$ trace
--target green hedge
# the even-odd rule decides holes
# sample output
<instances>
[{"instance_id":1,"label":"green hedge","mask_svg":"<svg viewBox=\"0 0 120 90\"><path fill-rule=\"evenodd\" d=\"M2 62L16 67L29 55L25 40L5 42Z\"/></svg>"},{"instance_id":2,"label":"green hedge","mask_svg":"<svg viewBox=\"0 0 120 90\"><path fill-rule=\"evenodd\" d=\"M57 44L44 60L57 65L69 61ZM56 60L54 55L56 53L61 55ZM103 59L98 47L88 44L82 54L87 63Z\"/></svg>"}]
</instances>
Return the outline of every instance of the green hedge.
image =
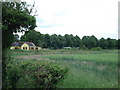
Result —
<instances>
[{"instance_id":1,"label":"green hedge","mask_svg":"<svg viewBox=\"0 0 120 90\"><path fill-rule=\"evenodd\" d=\"M5 83L3 83L3 88L51 88L56 87L57 82L58 82L62 79L63 79L64 76L67 71L67 68L59 65L52 62L45 61L33 60L12 60L7 64L6 69L6 74Z\"/></svg>"},{"instance_id":2,"label":"green hedge","mask_svg":"<svg viewBox=\"0 0 120 90\"><path fill-rule=\"evenodd\" d=\"M94 50L99 51L103 49L100 47L93 47L95 48L91 48L91 50Z\"/></svg>"}]
</instances>

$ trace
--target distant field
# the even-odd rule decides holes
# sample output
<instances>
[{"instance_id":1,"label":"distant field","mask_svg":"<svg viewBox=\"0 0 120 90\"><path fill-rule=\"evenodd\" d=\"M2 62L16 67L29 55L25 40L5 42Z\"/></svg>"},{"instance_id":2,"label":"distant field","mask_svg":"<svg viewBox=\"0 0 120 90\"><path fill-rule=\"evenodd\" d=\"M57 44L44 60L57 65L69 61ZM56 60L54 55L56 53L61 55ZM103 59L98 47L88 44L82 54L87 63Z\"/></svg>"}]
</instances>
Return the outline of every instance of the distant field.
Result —
<instances>
[{"instance_id":1,"label":"distant field","mask_svg":"<svg viewBox=\"0 0 120 90\"><path fill-rule=\"evenodd\" d=\"M10 51L12 55L15 59L22 60L30 59L45 60L52 61L65 66L69 69L67 74L63 80L58 83L57 87L62 88L114 88L118 87L118 50L103 50L97 51L87 50L69 49L64 49L66 50L61 49L59 50L44 50L34 51L30 51L14 50Z\"/></svg>"}]
</instances>

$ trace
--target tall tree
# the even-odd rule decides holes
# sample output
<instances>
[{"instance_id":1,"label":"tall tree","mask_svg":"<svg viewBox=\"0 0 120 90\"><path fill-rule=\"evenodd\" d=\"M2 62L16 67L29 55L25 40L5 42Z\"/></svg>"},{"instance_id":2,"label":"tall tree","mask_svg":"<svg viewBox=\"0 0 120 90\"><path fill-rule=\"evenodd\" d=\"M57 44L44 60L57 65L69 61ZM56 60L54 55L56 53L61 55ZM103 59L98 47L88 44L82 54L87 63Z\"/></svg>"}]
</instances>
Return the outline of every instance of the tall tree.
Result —
<instances>
[{"instance_id":1,"label":"tall tree","mask_svg":"<svg viewBox=\"0 0 120 90\"><path fill-rule=\"evenodd\" d=\"M14 34L14 41L18 41L19 39L19 35L18 34Z\"/></svg>"},{"instance_id":2,"label":"tall tree","mask_svg":"<svg viewBox=\"0 0 120 90\"><path fill-rule=\"evenodd\" d=\"M91 37L87 36L83 36L82 39L83 44L85 47L89 47L89 38Z\"/></svg>"},{"instance_id":3,"label":"tall tree","mask_svg":"<svg viewBox=\"0 0 120 90\"><path fill-rule=\"evenodd\" d=\"M102 38L99 40L99 46L104 49L107 49L109 44L108 45L108 41L106 39Z\"/></svg>"},{"instance_id":4,"label":"tall tree","mask_svg":"<svg viewBox=\"0 0 120 90\"><path fill-rule=\"evenodd\" d=\"M2 36L3 34L2 43L3 49L7 48L10 44L14 38L14 37L13 33L20 32L27 30L33 30L36 26L36 21L35 17L30 15L30 9L29 11L28 6L26 2L19 2L21 3L13 2L2 2Z\"/></svg>"},{"instance_id":5,"label":"tall tree","mask_svg":"<svg viewBox=\"0 0 120 90\"><path fill-rule=\"evenodd\" d=\"M35 45L40 46L42 47L44 43L44 38L42 34L41 33L34 30L32 30L28 32L21 37L21 41L29 41L34 43Z\"/></svg>"},{"instance_id":6,"label":"tall tree","mask_svg":"<svg viewBox=\"0 0 120 90\"><path fill-rule=\"evenodd\" d=\"M65 43L65 39L62 37L64 36L58 35L59 43L58 41L58 46L60 49L64 47Z\"/></svg>"},{"instance_id":7,"label":"tall tree","mask_svg":"<svg viewBox=\"0 0 120 90\"><path fill-rule=\"evenodd\" d=\"M111 49L116 47L116 40L114 39L107 38L108 44L108 49Z\"/></svg>"},{"instance_id":8,"label":"tall tree","mask_svg":"<svg viewBox=\"0 0 120 90\"><path fill-rule=\"evenodd\" d=\"M44 41L45 39L43 47L46 48L50 47L50 35L49 34L45 34L44 37Z\"/></svg>"},{"instance_id":9,"label":"tall tree","mask_svg":"<svg viewBox=\"0 0 120 90\"><path fill-rule=\"evenodd\" d=\"M72 39L73 35L71 34L72 35L65 34L64 38L65 38L66 43L65 47L73 47L73 43Z\"/></svg>"},{"instance_id":10,"label":"tall tree","mask_svg":"<svg viewBox=\"0 0 120 90\"><path fill-rule=\"evenodd\" d=\"M56 34L52 34L54 35L51 35L50 39L51 43L50 41L51 47L53 47L54 49L58 49L60 47L58 45L60 41L59 40L58 36Z\"/></svg>"},{"instance_id":11,"label":"tall tree","mask_svg":"<svg viewBox=\"0 0 120 90\"><path fill-rule=\"evenodd\" d=\"M28 5L24 2L16 3L18 2L2 2L2 37L3 35L2 40L2 45L3 51L2 55L3 65L2 63L3 69L3 76L2 74L3 80L3 84L2 82L3 88L7 87L5 86L7 81L6 78L7 80L6 73L6 63L7 65L6 59L7 61L10 59L7 59L5 53L6 55L6 51L5 50L9 47L11 43L14 39L14 37L13 33L21 32L24 31L33 30L36 26L36 20L34 16L30 15L31 10L28 9ZM15 87L16 85L16 83L12 83L13 85L11 86Z\"/></svg>"},{"instance_id":12,"label":"tall tree","mask_svg":"<svg viewBox=\"0 0 120 90\"><path fill-rule=\"evenodd\" d=\"M82 47L82 40L76 35L74 38L76 39L76 43L75 47Z\"/></svg>"},{"instance_id":13,"label":"tall tree","mask_svg":"<svg viewBox=\"0 0 120 90\"><path fill-rule=\"evenodd\" d=\"M120 39L118 39L117 42L117 48L120 49Z\"/></svg>"},{"instance_id":14,"label":"tall tree","mask_svg":"<svg viewBox=\"0 0 120 90\"><path fill-rule=\"evenodd\" d=\"M89 43L88 47L91 48L98 46L97 45L97 38L93 35L89 37Z\"/></svg>"}]
</instances>

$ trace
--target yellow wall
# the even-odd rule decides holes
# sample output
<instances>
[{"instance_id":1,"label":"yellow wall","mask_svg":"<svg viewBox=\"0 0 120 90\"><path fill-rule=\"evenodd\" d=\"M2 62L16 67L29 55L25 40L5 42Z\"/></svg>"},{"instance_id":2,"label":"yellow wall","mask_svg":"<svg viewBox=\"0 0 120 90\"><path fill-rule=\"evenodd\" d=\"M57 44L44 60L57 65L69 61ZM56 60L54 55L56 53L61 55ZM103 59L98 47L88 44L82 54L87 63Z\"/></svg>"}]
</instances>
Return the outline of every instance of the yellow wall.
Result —
<instances>
[{"instance_id":1,"label":"yellow wall","mask_svg":"<svg viewBox=\"0 0 120 90\"><path fill-rule=\"evenodd\" d=\"M28 44L24 43L21 47L22 50L29 50L30 48ZM23 49L26 48L28 49Z\"/></svg>"},{"instance_id":2,"label":"yellow wall","mask_svg":"<svg viewBox=\"0 0 120 90\"><path fill-rule=\"evenodd\" d=\"M37 47L39 51L41 49L43 49L41 47Z\"/></svg>"},{"instance_id":3,"label":"yellow wall","mask_svg":"<svg viewBox=\"0 0 120 90\"><path fill-rule=\"evenodd\" d=\"M10 49L14 49L16 48L12 46L11 48L10 46Z\"/></svg>"},{"instance_id":4,"label":"yellow wall","mask_svg":"<svg viewBox=\"0 0 120 90\"><path fill-rule=\"evenodd\" d=\"M24 43L21 47L17 47L11 46L10 49L15 49L18 48L16 49L28 50L38 50L43 49L41 47L33 46L29 46L28 44Z\"/></svg>"},{"instance_id":5,"label":"yellow wall","mask_svg":"<svg viewBox=\"0 0 120 90\"><path fill-rule=\"evenodd\" d=\"M20 49L22 47L15 46L11 46L10 49Z\"/></svg>"},{"instance_id":6,"label":"yellow wall","mask_svg":"<svg viewBox=\"0 0 120 90\"><path fill-rule=\"evenodd\" d=\"M30 46L30 50L35 50L36 48L36 46Z\"/></svg>"}]
</instances>

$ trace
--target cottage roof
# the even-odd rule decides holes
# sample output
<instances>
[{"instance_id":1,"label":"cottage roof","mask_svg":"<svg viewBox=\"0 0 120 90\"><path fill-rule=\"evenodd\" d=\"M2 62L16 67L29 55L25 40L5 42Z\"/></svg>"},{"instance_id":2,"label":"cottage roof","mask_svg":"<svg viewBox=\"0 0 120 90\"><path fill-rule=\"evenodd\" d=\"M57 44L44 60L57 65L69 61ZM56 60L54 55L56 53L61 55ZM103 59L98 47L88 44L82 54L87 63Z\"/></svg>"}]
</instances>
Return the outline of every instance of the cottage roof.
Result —
<instances>
[{"instance_id":1,"label":"cottage roof","mask_svg":"<svg viewBox=\"0 0 120 90\"><path fill-rule=\"evenodd\" d=\"M12 43L12 46L21 46L25 43L29 45L30 46L34 46L36 45L32 42L16 42Z\"/></svg>"},{"instance_id":2,"label":"cottage roof","mask_svg":"<svg viewBox=\"0 0 120 90\"><path fill-rule=\"evenodd\" d=\"M11 46L20 46L25 42L15 42L11 44L13 45Z\"/></svg>"},{"instance_id":3,"label":"cottage roof","mask_svg":"<svg viewBox=\"0 0 120 90\"><path fill-rule=\"evenodd\" d=\"M31 42L24 42L30 46L35 46L35 44Z\"/></svg>"}]
</instances>

